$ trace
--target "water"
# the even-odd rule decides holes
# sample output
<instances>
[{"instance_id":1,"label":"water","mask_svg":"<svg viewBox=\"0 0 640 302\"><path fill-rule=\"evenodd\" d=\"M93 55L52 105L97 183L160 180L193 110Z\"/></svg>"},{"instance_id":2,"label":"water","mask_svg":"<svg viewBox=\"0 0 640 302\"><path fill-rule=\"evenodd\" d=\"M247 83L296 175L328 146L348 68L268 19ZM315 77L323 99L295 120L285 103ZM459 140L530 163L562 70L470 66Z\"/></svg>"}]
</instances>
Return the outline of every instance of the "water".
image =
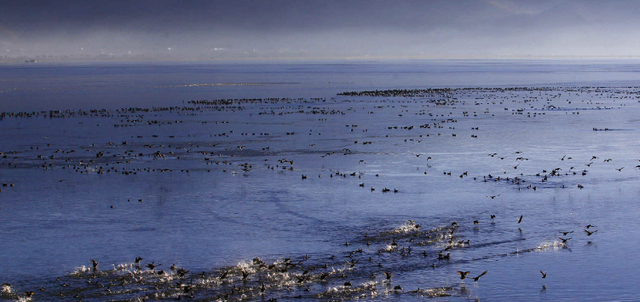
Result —
<instances>
[{"instance_id":1,"label":"water","mask_svg":"<svg viewBox=\"0 0 640 302\"><path fill-rule=\"evenodd\" d=\"M223 63L143 63L12 65L0 67L0 112L27 112L31 117L6 116L1 120L0 197L0 281L10 283L15 294L1 293L0 299L15 300L34 290L33 300L132 300L142 297L176 298L192 295L199 300L269 300L371 300L476 299L499 300L638 300L637 276L619 273L640 259L631 251L640 235L636 227L639 170L638 95L639 62L631 60L542 61L263 62L258 64ZM404 96L337 95L346 91L447 88L455 90L412 91ZM237 101L230 105L192 104L190 100L262 98L262 102ZM469 278L486 272L477 282L461 278L456 271L470 271ZM160 276L145 267L153 261L167 274ZM181 278L170 266L174 264L191 272ZM588 223L596 226L590 236L583 230ZM131 263L137 257L143 257L139 270ZM96 272L91 269L91 258L100 263ZM50 110L68 110L62 113L49 118ZM439 252L450 253L450 259L438 259ZM383 272L394 272L390 282ZM243 282L241 271L251 274Z\"/></svg>"}]
</instances>

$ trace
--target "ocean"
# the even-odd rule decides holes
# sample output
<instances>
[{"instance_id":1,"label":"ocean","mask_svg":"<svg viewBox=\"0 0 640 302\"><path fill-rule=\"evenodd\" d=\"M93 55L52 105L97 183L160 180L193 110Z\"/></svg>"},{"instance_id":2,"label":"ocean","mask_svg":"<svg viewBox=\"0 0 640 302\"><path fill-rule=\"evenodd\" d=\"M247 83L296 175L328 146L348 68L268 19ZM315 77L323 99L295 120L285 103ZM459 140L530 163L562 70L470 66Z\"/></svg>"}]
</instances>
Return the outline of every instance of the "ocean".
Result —
<instances>
[{"instance_id":1,"label":"ocean","mask_svg":"<svg viewBox=\"0 0 640 302\"><path fill-rule=\"evenodd\" d=\"M579 60L412 60L380 61L140 62L11 64L0 66L0 280L0 300L25 300L44 301L121 301L189 299L196 301L347 301L498 300L639 300L638 277L625 271L640 260L634 250L640 238L637 201L640 196L640 61L631 59Z\"/></svg>"}]
</instances>

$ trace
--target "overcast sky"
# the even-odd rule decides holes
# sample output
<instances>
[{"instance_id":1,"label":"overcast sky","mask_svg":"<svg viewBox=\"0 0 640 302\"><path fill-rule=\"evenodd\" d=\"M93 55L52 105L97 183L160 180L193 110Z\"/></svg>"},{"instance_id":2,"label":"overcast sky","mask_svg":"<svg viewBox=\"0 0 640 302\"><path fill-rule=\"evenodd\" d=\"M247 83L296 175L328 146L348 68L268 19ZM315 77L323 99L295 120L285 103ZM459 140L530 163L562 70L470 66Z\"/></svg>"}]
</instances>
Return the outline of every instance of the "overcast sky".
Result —
<instances>
[{"instance_id":1,"label":"overcast sky","mask_svg":"<svg viewBox=\"0 0 640 302\"><path fill-rule=\"evenodd\" d=\"M426 1L422 0L392 1L370 0L323 0L317 1L295 0L235 0L231 1L179 0L139 0L131 1L109 0L100 1L84 0L51 1L47 0L4 0L0 6L0 55L16 56L57 55L126 55L167 56L191 58L213 57L226 58L233 57L256 58L281 57L317 58L338 57L409 57L442 58L582 56L640 56L640 21L640 1L598 1L552 0L529 1L509 0Z\"/></svg>"}]
</instances>

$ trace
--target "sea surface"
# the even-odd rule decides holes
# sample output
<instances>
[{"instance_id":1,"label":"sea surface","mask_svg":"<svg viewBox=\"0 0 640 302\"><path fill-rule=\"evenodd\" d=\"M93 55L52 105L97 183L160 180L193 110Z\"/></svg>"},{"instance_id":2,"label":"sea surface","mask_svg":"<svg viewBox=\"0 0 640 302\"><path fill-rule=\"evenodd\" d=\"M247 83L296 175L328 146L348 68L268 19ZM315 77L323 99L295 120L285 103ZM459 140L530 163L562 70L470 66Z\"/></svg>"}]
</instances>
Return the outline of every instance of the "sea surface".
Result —
<instances>
[{"instance_id":1,"label":"sea surface","mask_svg":"<svg viewBox=\"0 0 640 302\"><path fill-rule=\"evenodd\" d=\"M29 63L0 65L0 284L0 301L129 301L186 299L196 301L456 301L477 300L500 301L640 301L640 276L631 271L640 261L637 251L640 234L640 60L586 60L464 60L192 62Z\"/></svg>"}]
</instances>

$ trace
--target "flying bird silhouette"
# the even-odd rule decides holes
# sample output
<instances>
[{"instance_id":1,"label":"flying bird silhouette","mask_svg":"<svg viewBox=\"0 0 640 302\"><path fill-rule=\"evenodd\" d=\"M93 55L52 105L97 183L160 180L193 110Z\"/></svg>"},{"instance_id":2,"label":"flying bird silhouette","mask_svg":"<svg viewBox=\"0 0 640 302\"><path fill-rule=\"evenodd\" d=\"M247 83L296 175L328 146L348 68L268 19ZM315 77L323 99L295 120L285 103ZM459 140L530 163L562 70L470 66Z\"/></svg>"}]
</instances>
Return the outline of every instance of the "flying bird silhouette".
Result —
<instances>
[{"instance_id":1,"label":"flying bird silhouette","mask_svg":"<svg viewBox=\"0 0 640 302\"><path fill-rule=\"evenodd\" d=\"M472 277L472 279L476 282L478 281L480 277L484 276L488 271L486 269L484 272L479 275L475 277Z\"/></svg>"},{"instance_id":2,"label":"flying bird silhouette","mask_svg":"<svg viewBox=\"0 0 640 302\"><path fill-rule=\"evenodd\" d=\"M569 241L571 238L572 240L572 237L566 238L559 237L557 238L561 240L563 244L566 244L568 240Z\"/></svg>"},{"instance_id":3,"label":"flying bird silhouette","mask_svg":"<svg viewBox=\"0 0 640 302\"><path fill-rule=\"evenodd\" d=\"M460 275L460 279L462 280L466 278L466 276L471 272L469 271L464 272L462 271L458 271L456 272Z\"/></svg>"}]
</instances>

